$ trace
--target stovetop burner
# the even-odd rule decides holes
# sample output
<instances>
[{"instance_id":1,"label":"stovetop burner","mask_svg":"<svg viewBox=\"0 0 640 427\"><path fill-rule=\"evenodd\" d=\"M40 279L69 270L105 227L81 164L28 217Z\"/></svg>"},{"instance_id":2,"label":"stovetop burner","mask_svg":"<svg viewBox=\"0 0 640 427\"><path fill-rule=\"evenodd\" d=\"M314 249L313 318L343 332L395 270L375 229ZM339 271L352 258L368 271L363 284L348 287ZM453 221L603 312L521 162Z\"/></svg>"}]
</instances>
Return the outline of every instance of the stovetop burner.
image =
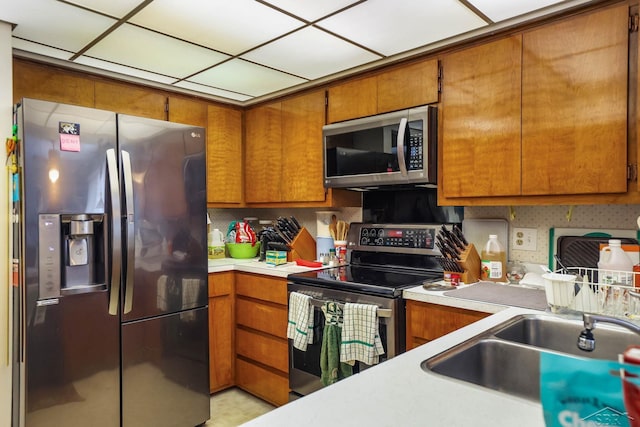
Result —
<instances>
[{"instance_id":1,"label":"stovetop burner","mask_svg":"<svg viewBox=\"0 0 640 427\"><path fill-rule=\"evenodd\" d=\"M346 265L342 266L288 275L288 281L296 283L317 286L326 288L347 290L374 295L397 297L401 295L403 290L438 280L442 279L442 271L421 271L417 272L403 271L389 268L368 266Z\"/></svg>"},{"instance_id":2,"label":"stovetop burner","mask_svg":"<svg viewBox=\"0 0 640 427\"><path fill-rule=\"evenodd\" d=\"M333 289L347 290L365 294L385 296L394 298L402 295L402 290L443 279L443 270L436 257L442 255L435 245L435 236L444 224L376 224L352 223L349 229L347 240L348 265L288 275L289 282Z\"/></svg>"}]
</instances>

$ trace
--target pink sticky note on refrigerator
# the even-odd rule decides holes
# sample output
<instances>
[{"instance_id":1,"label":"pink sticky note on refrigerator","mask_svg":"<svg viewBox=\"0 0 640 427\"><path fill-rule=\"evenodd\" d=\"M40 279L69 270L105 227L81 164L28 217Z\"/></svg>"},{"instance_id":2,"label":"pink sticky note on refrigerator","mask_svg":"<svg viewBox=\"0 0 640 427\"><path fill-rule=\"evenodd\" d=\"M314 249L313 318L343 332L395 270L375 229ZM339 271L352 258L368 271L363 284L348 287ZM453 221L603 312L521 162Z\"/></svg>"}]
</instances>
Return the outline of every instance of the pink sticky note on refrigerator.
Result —
<instances>
[{"instance_id":1,"label":"pink sticky note on refrigerator","mask_svg":"<svg viewBox=\"0 0 640 427\"><path fill-rule=\"evenodd\" d=\"M80 152L80 135L64 134L60 134L60 150L65 151Z\"/></svg>"}]
</instances>

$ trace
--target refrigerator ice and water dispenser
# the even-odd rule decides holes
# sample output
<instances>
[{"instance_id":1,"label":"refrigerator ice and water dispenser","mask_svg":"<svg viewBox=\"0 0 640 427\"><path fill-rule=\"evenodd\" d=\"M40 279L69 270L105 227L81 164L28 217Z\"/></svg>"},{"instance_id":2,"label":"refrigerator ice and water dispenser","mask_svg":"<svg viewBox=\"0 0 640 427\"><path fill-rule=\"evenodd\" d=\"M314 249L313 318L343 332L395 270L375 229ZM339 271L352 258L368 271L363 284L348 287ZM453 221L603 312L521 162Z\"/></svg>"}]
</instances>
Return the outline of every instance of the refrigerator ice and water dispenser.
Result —
<instances>
[{"instance_id":1,"label":"refrigerator ice and water dispenser","mask_svg":"<svg viewBox=\"0 0 640 427\"><path fill-rule=\"evenodd\" d=\"M88 292L105 289L105 263L103 246L104 238L103 215L79 214L72 215L54 214L39 214L39 266L40 270L39 281L39 299L57 298L66 294Z\"/></svg>"}]
</instances>

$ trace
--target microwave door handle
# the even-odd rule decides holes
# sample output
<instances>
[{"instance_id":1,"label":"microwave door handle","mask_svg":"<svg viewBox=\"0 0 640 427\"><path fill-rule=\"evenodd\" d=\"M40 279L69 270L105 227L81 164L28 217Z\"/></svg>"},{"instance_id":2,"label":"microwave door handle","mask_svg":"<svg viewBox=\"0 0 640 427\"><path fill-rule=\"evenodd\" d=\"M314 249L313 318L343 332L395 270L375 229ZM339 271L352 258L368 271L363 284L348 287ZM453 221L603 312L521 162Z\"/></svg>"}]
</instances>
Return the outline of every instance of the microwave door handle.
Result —
<instances>
[{"instance_id":1,"label":"microwave door handle","mask_svg":"<svg viewBox=\"0 0 640 427\"><path fill-rule=\"evenodd\" d=\"M404 143L405 139L405 135L408 122L407 118L402 118L399 125L399 130L397 136L397 156L399 168L402 176L407 177L408 173L405 160L405 147Z\"/></svg>"},{"instance_id":2,"label":"microwave door handle","mask_svg":"<svg viewBox=\"0 0 640 427\"><path fill-rule=\"evenodd\" d=\"M111 269L110 274L111 280L108 310L109 314L114 316L118 315L118 307L120 296L120 282L122 257L121 238L121 218L120 197L117 161L114 149L108 149L106 153L107 167L107 175L110 197L110 211L109 213L111 225Z\"/></svg>"},{"instance_id":3,"label":"microwave door handle","mask_svg":"<svg viewBox=\"0 0 640 427\"><path fill-rule=\"evenodd\" d=\"M122 158L123 180L126 208L126 249L127 253L126 257L127 261L125 276L125 292L123 314L131 313L133 301L134 281L133 273L134 269L134 264L135 242L134 244L135 231L133 185L130 155L127 151L122 150L121 154Z\"/></svg>"}]
</instances>

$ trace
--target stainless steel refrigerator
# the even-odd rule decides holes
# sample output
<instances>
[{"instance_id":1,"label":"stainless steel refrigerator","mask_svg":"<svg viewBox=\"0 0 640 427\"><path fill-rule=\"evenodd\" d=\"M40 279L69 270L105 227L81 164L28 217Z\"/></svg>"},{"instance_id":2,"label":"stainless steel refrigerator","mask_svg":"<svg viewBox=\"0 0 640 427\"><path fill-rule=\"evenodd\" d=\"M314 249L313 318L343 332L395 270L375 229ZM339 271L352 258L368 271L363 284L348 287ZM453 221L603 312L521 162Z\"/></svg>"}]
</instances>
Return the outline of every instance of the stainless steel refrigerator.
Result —
<instances>
[{"instance_id":1,"label":"stainless steel refrigerator","mask_svg":"<svg viewBox=\"0 0 640 427\"><path fill-rule=\"evenodd\" d=\"M205 153L205 132L203 128L118 114L112 112L28 99L23 99L16 111L19 140L17 147L19 169L14 177L14 383L13 426L66 426L182 427L199 425L209 419L209 400Z\"/></svg>"}]
</instances>

